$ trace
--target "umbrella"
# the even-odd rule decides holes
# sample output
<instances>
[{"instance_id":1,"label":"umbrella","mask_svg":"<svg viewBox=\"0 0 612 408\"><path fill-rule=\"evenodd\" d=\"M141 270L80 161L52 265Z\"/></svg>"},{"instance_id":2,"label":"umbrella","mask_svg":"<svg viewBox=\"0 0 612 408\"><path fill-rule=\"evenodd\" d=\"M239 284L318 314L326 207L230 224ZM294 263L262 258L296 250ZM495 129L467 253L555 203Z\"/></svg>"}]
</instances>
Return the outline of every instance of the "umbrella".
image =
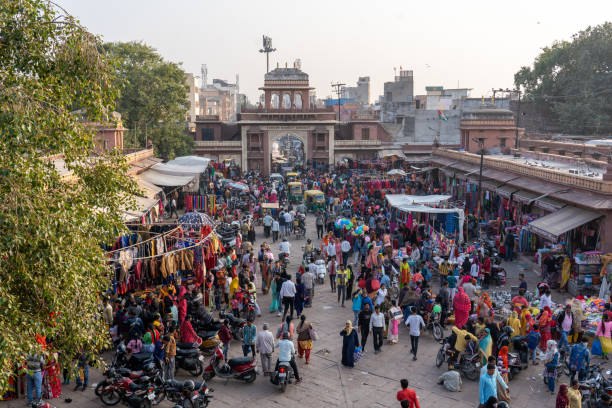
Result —
<instances>
[{"instance_id":1,"label":"umbrella","mask_svg":"<svg viewBox=\"0 0 612 408\"><path fill-rule=\"evenodd\" d=\"M199 228L206 225L214 225L213 221L209 218L206 214L197 212L188 212L178 219L178 223L185 229L190 229Z\"/></svg>"},{"instance_id":2,"label":"umbrella","mask_svg":"<svg viewBox=\"0 0 612 408\"><path fill-rule=\"evenodd\" d=\"M230 188L231 188L243 191L249 191L249 187L245 184L237 182L231 182L226 185Z\"/></svg>"}]
</instances>

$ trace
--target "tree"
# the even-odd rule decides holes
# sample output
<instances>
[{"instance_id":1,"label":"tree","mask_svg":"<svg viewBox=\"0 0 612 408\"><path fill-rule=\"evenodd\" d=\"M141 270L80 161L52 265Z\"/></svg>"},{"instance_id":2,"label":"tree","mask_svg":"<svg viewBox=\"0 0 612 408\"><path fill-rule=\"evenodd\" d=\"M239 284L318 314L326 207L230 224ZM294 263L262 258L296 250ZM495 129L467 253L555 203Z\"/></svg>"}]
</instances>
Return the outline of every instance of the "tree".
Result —
<instances>
[{"instance_id":1,"label":"tree","mask_svg":"<svg viewBox=\"0 0 612 408\"><path fill-rule=\"evenodd\" d=\"M20 367L25 353L42 352L35 335L47 337L64 362L71 362L80 351L97 352L108 342L108 333L100 319L100 294L109 287L110 270L100 245L123 229L121 210L129 201L126 197L136 189L128 177L124 160L116 153L93 156L93 130L86 121L107 121L111 115L117 93L113 71L102 49L101 42L80 25L73 17L50 1L21 0L4 2L0 10L0 151L0 278L3 287L0 296L0 390L4 389L11 371ZM65 170L58 165L62 159L65 163Z\"/></svg>"},{"instance_id":2,"label":"tree","mask_svg":"<svg viewBox=\"0 0 612 408\"><path fill-rule=\"evenodd\" d=\"M117 61L116 72L121 93L116 110L122 113L126 126L134 131L138 129L138 139L136 143L144 147L145 137L152 141L157 154L167 160L177 156L191 153L193 143L192 139L186 131L185 120L189 105L187 98L188 89L183 71L178 64L165 61L151 46L138 42L116 42L103 45L107 52Z\"/></svg>"},{"instance_id":3,"label":"tree","mask_svg":"<svg viewBox=\"0 0 612 408\"><path fill-rule=\"evenodd\" d=\"M546 47L536 59L532 68L523 66L515 75L515 85L524 87L526 99L532 101L538 110L558 122L562 131L570 133L578 133L591 135L612 133L612 23L608 22L594 27L590 27L574 35L571 41L554 42L551 47Z\"/></svg>"}]
</instances>

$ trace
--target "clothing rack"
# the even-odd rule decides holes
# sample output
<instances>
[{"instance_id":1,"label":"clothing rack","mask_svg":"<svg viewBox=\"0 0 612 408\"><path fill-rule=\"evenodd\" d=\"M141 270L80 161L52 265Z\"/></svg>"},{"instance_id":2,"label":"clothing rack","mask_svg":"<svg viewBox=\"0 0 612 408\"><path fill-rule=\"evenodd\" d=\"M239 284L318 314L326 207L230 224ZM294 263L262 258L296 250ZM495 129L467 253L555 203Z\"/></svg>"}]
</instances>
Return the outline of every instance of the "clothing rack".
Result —
<instances>
[{"instance_id":1,"label":"clothing rack","mask_svg":"<svg viewBox=\"0 0 612 408\"><path fill-rule=\"evenodd\" d=\"M163 238L164 236L175 232L181 228L182 227L178 226L172 230L157 235L146 240L141 241L131 245L113 250L107 252L107 255L110 254L124 250L130 248L135 247L140 245L158 238L161 237Z\"/></svg>"}]
</instances>

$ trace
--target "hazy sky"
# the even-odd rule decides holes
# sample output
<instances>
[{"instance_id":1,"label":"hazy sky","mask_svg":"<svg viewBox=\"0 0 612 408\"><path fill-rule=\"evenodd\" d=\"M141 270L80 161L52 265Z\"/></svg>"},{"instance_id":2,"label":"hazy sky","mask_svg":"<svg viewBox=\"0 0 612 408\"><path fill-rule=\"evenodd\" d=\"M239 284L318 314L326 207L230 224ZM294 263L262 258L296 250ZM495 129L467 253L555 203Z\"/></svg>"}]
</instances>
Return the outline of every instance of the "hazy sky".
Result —
<instances>
[{"instance_id":1,"label":"hazy sky","mask_svg":"<svg viewBox=\"0 0 612 408\"><path fill-rule=\"evenodd\" d=\"M384 82L393 80L394 67L414 70L415 94L423 94L426 85L441 85L447 88L462 87L474 88L470 96L490 95L492 87L513 87L513 74L522 66L531 64L542 48L557 40L570 39L572 34L587 27L612 19L612 0L584 0L579 2L566 0L532 0L498 1L494 0L432 1L391 0L365 1L360 0L342 1L201 0L59 0L59 4L76 17L92 32L101 35L105 41L143 41L157 49L165 59L183 63L184 70L199 74L201 64L207 63L209 77L234 81L236 73L240 75L240 89L253 101L257 100L265 71L265 55L260 53L262 33L271 36L278 51L271 54L271 68L300 59L319 98L331 95L330 83L339 81L354 86L359 76L370 76L372 102L382 93Z\"/></svg>"}]
</instances>

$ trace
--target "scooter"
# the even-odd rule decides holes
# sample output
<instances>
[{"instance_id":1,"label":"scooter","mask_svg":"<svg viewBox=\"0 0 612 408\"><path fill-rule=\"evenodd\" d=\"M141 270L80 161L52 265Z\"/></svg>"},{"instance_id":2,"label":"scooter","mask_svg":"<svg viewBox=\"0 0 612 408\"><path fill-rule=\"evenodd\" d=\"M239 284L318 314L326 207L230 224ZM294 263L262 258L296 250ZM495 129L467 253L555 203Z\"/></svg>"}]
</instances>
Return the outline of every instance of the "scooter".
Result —
<instances>
[{"instance_id":1,"label":"scooter","mask_svg":"<svg viewBox=\"0 0 612 408\"><path fill-rule=\"evenodd\" d=\"M256 373L255 358L246 357L234 358L230 359L226 362L221 349L219 347L211 358L208 366L204 370L203 377L207 382L215 376L218 376L222 378L233 378L244 381L247 383L252 383L256 378Z\"/></svg>"},{"instance_id":2,"label":"scooter","mask_svg":"<svg viewBox=\"0 0 612 408\"><path fill-rule=\"evenodd\" d=\"M315 260L316 270L315 274L318 285L319 284L323 284L325 283L326 267L325 261L321 259Z\"/></svg>"},{"instance_id":3,"label":"scooter","mask_svg":"<svg viewBox=\"0 0 612 408\"><path fill-rule=\"evenodd\" d=\"M187 371L193 376L198 376L202 374L203 366L204 362L204 358L201 354L199 348L192 348L190 344L178 344L176 349L175 366L175 371L178 371L179 368L183 369ZM186 346L184 345L190 346L187 348L182 348L179 346Z\"/></svg>"},{"instance_id":4,"label":"scooter","mask_svg":"<svg viewBox=\"0 0 612 408\"><path fill-rule=\"evenodd\" d=\"M280 390L284 393L286 389L287 384L292 382L292 380L294 377L294 373L292 368L289 362L279 362L279 366L278 370L273 373L270 377L270 381L274 384L280 386Z\"/></svg>"}]
</instances>

